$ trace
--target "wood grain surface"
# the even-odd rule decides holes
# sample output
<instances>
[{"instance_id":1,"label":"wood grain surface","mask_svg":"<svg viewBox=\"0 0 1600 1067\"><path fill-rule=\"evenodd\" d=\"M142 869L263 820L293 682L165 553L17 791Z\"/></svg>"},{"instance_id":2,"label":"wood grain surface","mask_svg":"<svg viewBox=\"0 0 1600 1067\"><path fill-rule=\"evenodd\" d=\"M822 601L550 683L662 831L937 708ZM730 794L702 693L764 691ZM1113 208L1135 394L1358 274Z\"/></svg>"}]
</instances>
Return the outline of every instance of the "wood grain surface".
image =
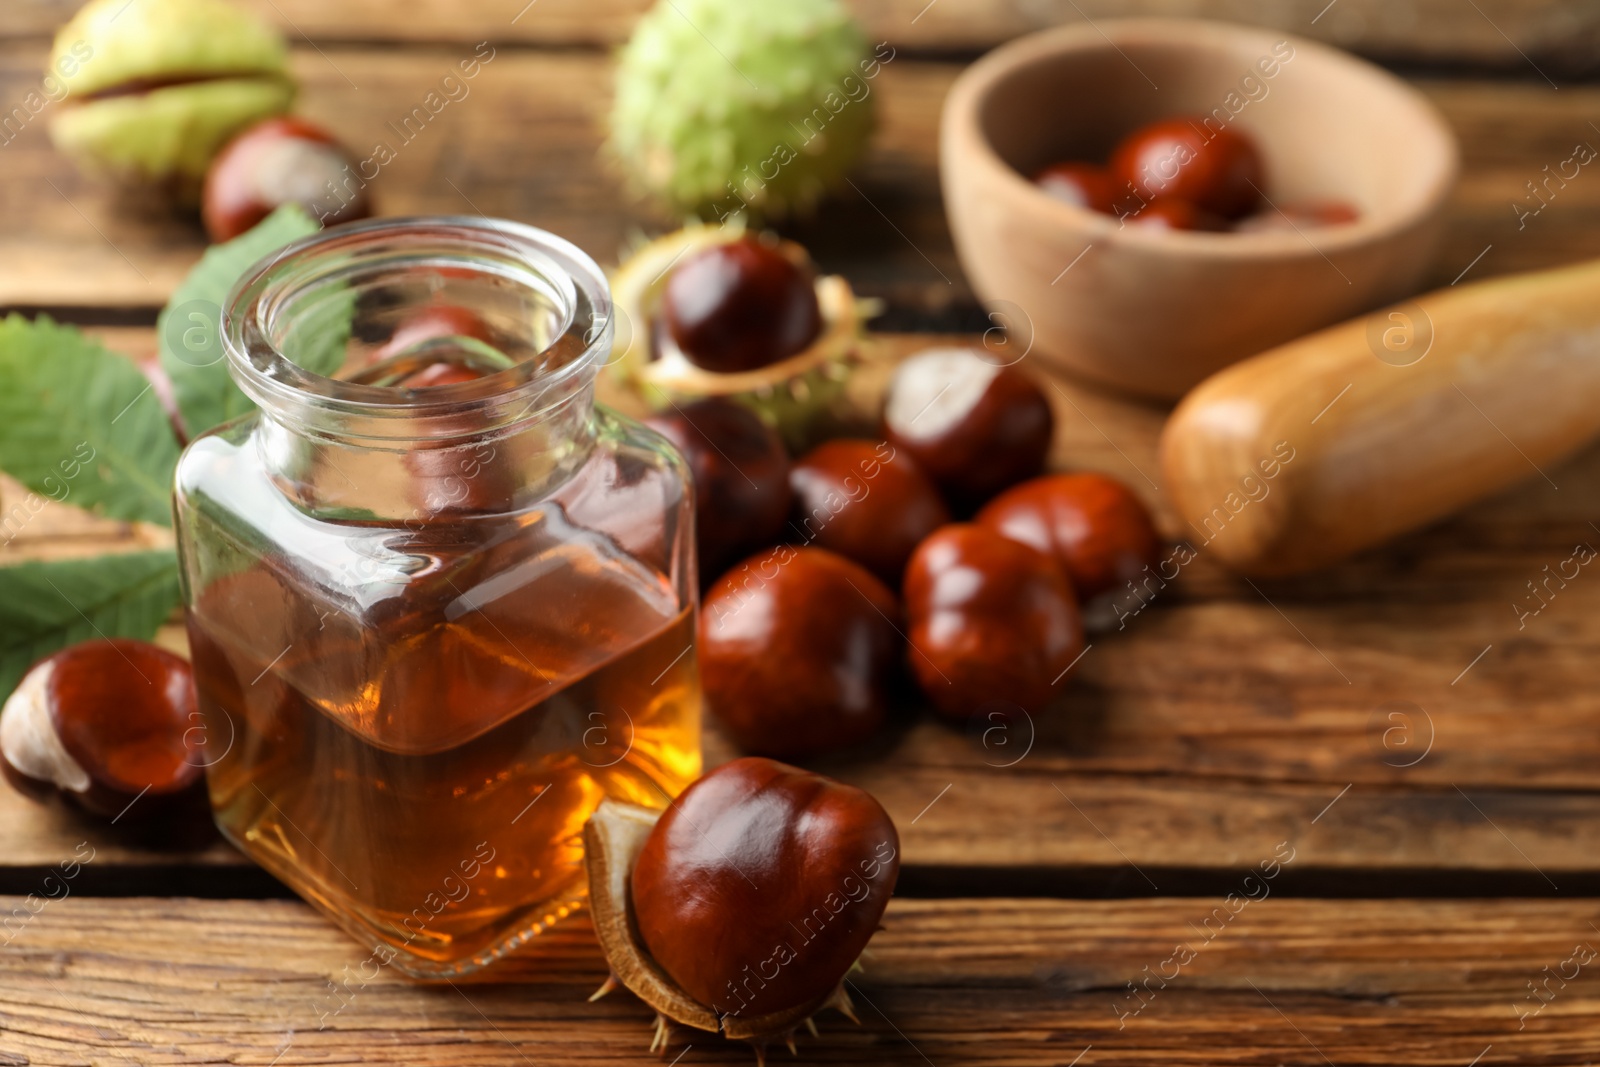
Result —
<instances>
[{"instance_id":1,"label":"wood grain surface","mask_svg":"<svg viewBox=\"0 0 1600 1067\"><path fill-rule=\"evenodd\" d=\"M1594 979L1595 903L1274 900L1269 880L1246 890L1264 898L1243 904L1207 899L1094 902L990 900L959 902L894 901L851 986L861 1026L830 1013L819 1018L820 1036L799 1039L803 1062L848 1064L1121 1065L1580 1064L1590 1062L1600 1034L1600 987ZM0 1062L50 1067L87 1064L278 1064L526 1065L645 1062L652 1012L625 993L586 1003L607 972L584 918L559 927L505 967L494 981L421 986L364 963L368 954L298 902L68 899L51 902L15 931L0 972ZM671 1048L661 1062L749 1064L750 1049L696 1032ZM23 902L0 898L7 913Z\"/></svg>"},{"instance_id":2,"label":"wood grain surface","mask_svg":"<svg viewBox=\"0 0 1600 1067\"><path fill-rule=\"evenodd\" d=\"M1505 886L1535 892L1600 892L1600 736L1593 731L1592 666L1600 653L1600 582L1586 571L1542 602L1527 588L1583 543L1600 545L1592 503L1600 494L1600 448L1584 454L1460 515L1331 569L1299 579L1255 582L1230 575L1208 558L1201 533L1182 527L1159 490L1155 448L1162 413L1046 375L1057 418L1056 467L1101 469L1127 482L1153 507L1168 537L1193 542L1198 556L1119 630L1095 636L1061 712L1008 730L958 730L913 715L872 749L818 765L878 795L898 824L917 892L1069 891L1084 894L1175 892L1209 885L1286 839L1302 850L1293 881L1307 891L1482 892ZM11 889L85 837L106 850L102 870L166 871L183 880L187 866L242 863L221 844L131 843L56 806L42 807L0 790L0 888ZM54 505L0 552L0 561L147 546L167 531L106 523ZM896 358L957 337L880 335L858 386L868 404ZM106 343L137 358L154 350L152 330L97 330ZM717 763L733 753L712 731L707 756ZM181 649L182 629L171 626L164 639Z\"/></svg>"},{"instance_id":3,"label":"wood grain surface","mask_svg":"<svg viewBox=\"0 0 1600 1067\"><path fill-rule=\"evenodd\" d=\"M1481 64L1538 76L1593 70L1600 33L1600 12L1590 5L1554 0L1478 0L1469 6L1453 0L1241 0L851 0L869 35L915 50L965 52L988 48L1025 32L1069 22L1141 15L1218 18L1273 27L1335 43L1350 50L1397 60ZM246 0L293 39L327 41L477 42L484 39L542 45L611 45L623 41L650 0L416 0L399 8L386 0ZM79 0L11 0L0 36L47 37L79 6Z\"/></svg>"},{"instance_id":4,"label":"wood grain surface","mask_svg":"<svg viewBox=\"0 0 1600 1067\"><path fill-rule=\"evenodd\" d=\"M1599 935L1600 739L1592 692L1600 639L1600 580L1587 570L1540 599L1531 591L1580 544L1600 545L1600 448L1592 447L1453 517L1316 575L1255 583L1228 574L1165 502L1155 451L1164 414L1052 377L1032 359L1058 414L1054 466L1110 471L1146 498L1169 538L1193 540L1198 555L1119 631L1096 635L1061 713L1004 731L959 731L910 713L874 749L818 765L877 794L900 827L905 864L898 895L853 984L862 1026L831 1016L800 1046L804 1061L850 1064L1479 1066L1595 1064L1600 1004L1591 973ZM108 826L0 787L0 894L0 984L0 1065L279 1064L533 1065L643 1062L651 1013L625 994L585 1003L606 972L585 918L560 926L488 981L422 986L383 971L361 978L364 951L298 901L281 888L197 822L142 830ZM1533 216L1530 186L1599 135L1600 5L1544 0L853 0L871 35L898 50L874 86L880 129L852 188L785 230L888 309L860 390L869 399L897 357L948 337L892 331L974 329L984 324L949 242L936 167L939 106L966 59L1042 25L1125 14L1205 15L1280 27L1398 65L1456 129L1464 159L1432 285L1600 256L1600 181L1584 170ZM286 29L303 89L300 108L366 155L381 140L399 148L374 185L383 214L484 212L550 227L608 263L634 235L674 224L629 201L601 154L610 57L648 0L243 0ZM48 144L48 109L0 142L0 312L50 310L137 359L155 352L154 315L205 245L193 219L114 195L76 173ZM171 533L48 505L0 547L0 564L164 545ZM37 86L50 35L79 0L8 0L0 6L0 114ZM459 99L404 144L394 127L462 56L487 39L496 55ZM661 1062L749 1064L749 1051L691 1037ZM1267 889L1245 876L1291 854ZM0 512L26 492L0 476ZM169 624L158 640L182 651L183 628ZM708 762L732 755L712 729ZM65 884L62 867L92 855Z\"/></svg>"},{"instance_id":5,"label":"wood grain surface","mask_svg":"<svg viewBox=\"0 0 1600 1067\"><path fill-rule=\"evenodd\" d=\"M482 213L556 229L608 264L637 232L660 232L670 223L631 201L602 155L603 125L610 89L609 60L601 53L499 49L460 101L449 104L407 144L394 128L470 48L446 45L417 46L401 56L386 47L298 47L294 65L304 87L300 109L367 156L382 141L396 152L371 185L382 214ZM1577 84L1554 90L1539 78L1503 82L1427 77L1416 84L1444 113L1463 144L1464 175L1448 210L1447 233L1428 286L1569 262L1600 252L1600 185L1585 172L1557 192L1535 217L1518 215L1540 204L1527 187L1571 157L1578 142L1600 144L1600 86ZM0 262L27 267L0 271L0 306L50 307L78 317L112 309L136 309L148 320L199 255L205 240L195 221L113 197L55 153L45 132L48 108L0 150L0 218L26 221L0 231ZM830 270L845 272L862 293L887 298L904 321L938 323L959 312L981 324L946 229L936 165L939 108L962 64L906 57L889 62L874 85L881 127L854 184L824 206L818 218L786 226ZM0 43L0 101L19 98L36 85L44 48L41 43Z\"/></svg>"}]
</instances>

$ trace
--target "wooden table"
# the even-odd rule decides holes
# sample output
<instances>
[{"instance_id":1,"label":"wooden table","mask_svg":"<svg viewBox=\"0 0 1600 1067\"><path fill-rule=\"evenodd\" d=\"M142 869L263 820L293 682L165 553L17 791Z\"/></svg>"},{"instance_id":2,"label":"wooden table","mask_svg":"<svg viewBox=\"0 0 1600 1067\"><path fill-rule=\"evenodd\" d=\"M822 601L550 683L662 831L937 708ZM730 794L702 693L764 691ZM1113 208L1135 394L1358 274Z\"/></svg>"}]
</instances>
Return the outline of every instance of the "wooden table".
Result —
<instances>
[{"instance_id":1,"label":"wooden table","mask_svg":"<svg viewBox=\"0 0 1600 1067\"><path fill-rule=\"evenodd\" d=\"M927 721L900 730L870 756L822 766L875 792L897 821L905 846L902 888L855 984L862 1026L831 1018L801 1054L819 1062L1085 1064L1588 1064L1600 1057L1600 800L1600 710L1592 696L1600 642L1600 578L1581 577L1521 628L1515 607L1543 568L1600 539L1600 450L1591 450L1496 499L1332 570L1298 580L1246 583L1201 558L1124 632L1094 639L1066 714L988 743ZM329 987L363 952L226 846L137 840L0 789L0 910L16 915L0 949L0 1064L528 1064L641 1061L651 1013L626 995L586 1004L605 971L585 921L571 921L489 981L422 987L382 973L326 1018ZM889 308L873 351L883 359L982 323L944 226L934 159L939 103L964 62L988 46L1038 25L1128 11L1213 13L1325 38L1396 66L1447 114L1463 142L1465 167L1433 278L1438 284L1571 261L1600 252L1600 179L1582 175L1522 229L1511 204L1579 142L1598 144L1600 8L1567 0L1197 0L1180 6L1158 0L859 0L870 33L898 49L878 83L882 128L852 190L789 232ZM624 202L596 156L612 47L644 0L432 0L400 7L377 0L254 0L292 35L305 112L363 148L481 40L494 41L495 58L471 89L386 168L375 187L385 213L483 211L551 227L608 261L631 232L658 223ZM37 122L0 150L0 306L81 322L131 356L154 351L153 316L204 243L192 222L119 207L55 156ZM1181 537L1160 492L1153 447L1164 414L1052 378L1059 466L1101 468L1131 483ZM108 523L53 506L0 552L0 563L160 544L166 531ZM49 35L76 0L11 0L0 20L0 102L20 99L36 81ZM54 869L93 848L67 896L32 913ZM747 1053L700 1040L682 1062L746 1062ZM1270 884L1245 879L1264 862L1288 858Z\"/></svg>"}]
</instances>

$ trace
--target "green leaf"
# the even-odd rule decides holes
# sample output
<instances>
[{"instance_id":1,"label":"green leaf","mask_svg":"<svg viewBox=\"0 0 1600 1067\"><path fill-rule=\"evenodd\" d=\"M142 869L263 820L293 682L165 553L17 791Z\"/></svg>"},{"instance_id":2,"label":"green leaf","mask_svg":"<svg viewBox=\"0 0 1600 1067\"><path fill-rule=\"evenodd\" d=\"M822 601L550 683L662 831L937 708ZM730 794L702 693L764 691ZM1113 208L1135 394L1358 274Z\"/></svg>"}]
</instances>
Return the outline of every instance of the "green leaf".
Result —
<instances>
[{"instance_id":1,"label":"green leaf","mask_svg":"<svg viewBox=\"0 0 1600 1067\"><path fill-rule=\"evenodd\" d=\"M170 491L179 450L168 419L149 382L132 362L110 352L72 328L42 317L31 323L15 314L0 322L0 467L37 493L124 520L143 520L171 526Z\"/></svg>"},{"instance_id":2,"label":"green leaf","mask_svg":"<svg viewBox=\"0 0 1600 1067\"><path fill-rule=\"evenodd\" d=\"M144 639L152 637L179 600L177 559L172 549L63 561L26 563L0 568L0 696L9 695L29 666L47 654L77 642L98 637L126 637Z\"/></svg>"},{"instance_id":3,"label":"green leaf","mask_svg":"<svg viewBox=\"0 0 1600 1067\"><path fill-rule=\"evenodd\" d=\"M319 225L297 205L285 205L244 235L210 248L172 296L158 320L161 361L173 384L180 415L191 437L252 410L252 405L230 377L222 343L221 316L226 297L236 282L266 258L293 241L317 232ZM303 351L288 353L300 366L317 374L331 374L343 364L354 304L354 294L348 291L323 298L294 332L297 339L304 340Z\"/></svg>"}]
</instances>

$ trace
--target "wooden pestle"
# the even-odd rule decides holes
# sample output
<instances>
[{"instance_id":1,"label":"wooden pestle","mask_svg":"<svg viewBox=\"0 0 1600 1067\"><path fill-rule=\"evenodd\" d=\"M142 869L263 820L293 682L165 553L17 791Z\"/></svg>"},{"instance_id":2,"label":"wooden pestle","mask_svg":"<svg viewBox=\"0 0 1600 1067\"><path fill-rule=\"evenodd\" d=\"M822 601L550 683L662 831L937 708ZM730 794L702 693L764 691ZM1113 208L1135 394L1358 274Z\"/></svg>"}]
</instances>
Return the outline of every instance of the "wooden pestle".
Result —
<instances>
[{"instance_id":1,"label":"wooden pestle","mask_svg":"<svg viewBox=\"0 0 1600 1067\"><path fill-rule=\"evenodd\" d=\"M1179 403L1163 431L1159 448L1167 489L1177 509L1193 529L1182 532L1237 572L1275 576L1309 571L1433 521L1526 478L1548 476L1550 467L1600 432L1600 259L1568 267L1446 288L1312 334L1236 364L1203 381Z\"/></svg>"}]
</instances>

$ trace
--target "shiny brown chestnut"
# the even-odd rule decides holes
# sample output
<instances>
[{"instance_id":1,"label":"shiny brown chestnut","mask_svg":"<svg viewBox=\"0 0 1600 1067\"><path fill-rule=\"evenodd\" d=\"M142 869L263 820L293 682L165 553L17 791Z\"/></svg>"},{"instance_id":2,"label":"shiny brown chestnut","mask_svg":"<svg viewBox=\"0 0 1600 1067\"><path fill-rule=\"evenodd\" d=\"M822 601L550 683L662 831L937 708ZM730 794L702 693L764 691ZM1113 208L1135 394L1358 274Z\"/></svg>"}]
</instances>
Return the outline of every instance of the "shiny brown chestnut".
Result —
<instances>
[{"instance_id":1,"label":"shiny brown chestnut","mask_svg":"<svg viewBox=\"0 0 1600 1067\"><path fill-rule=\"evenodd\" d=\"M1259 201L1265 180L1261 156L1251 138L1231 127L1219 127L1205 116L1181 116L1146 124L1124 138L1112 152L1109 168L1118 187L1127 182L1145 200L1166 196L1186 201L1207 212L1232 220L1249 213Z\"/></svg>"},{"instance_id":2,"label":"shiny brown chestnut","mask_svg":"<svg viewBox=\"0 0 1600 1067\"><path fill-rule=\"evenodd\" d=\"M863 790L765 758L745 758L727 764L690 785L663 814L634 864L631 885L635 919L649 952L685 991L720 1014L761 1016L803 1005L818 1005L835 991L877 928L898 874L898 836L883 806Z\"/></svg>"},{"instance_id":3,"label":"shiny brown chestnut","mask_svg":"<svg viewBox=\"0 0 1600 1067\"><path fill-rule=\"evenodd\" d=\"M907 567L905 588L910 644L909 664L924 694L949 718L963 721L987 706L1006 712L1018 708L1029 713L1041 711L1058 693L1067 671L1084 649L1082 622L1071 586L1058 564L1046 554L976 524L954 524L940 529L919 546Z\"/></svg>"},{"instance_id":4,"label":"shiny brown chestnut","mask_svg":"<svg viewBox=\"0 0 1600 1067\"><path fill-rule=\"evenodd\" d=\"M695 481L697 541L701 582L707 585L739 558L779 539L788 518L791 498L789 483L790 460L780 438L753 410L735 400L708 398L680 405L644 421L674 444L687 459Z\"/></svg>"},{"instance_id":5,"label":"shiny brown chestnut","mask_svg":"<svg viewBox=\"0 0 1600 1067\"><path fill-rule=\"evenodd\" d=\"M907 360L897 370L888 389L883 418L886 437L898 449L904 450L938 483L956 512L968 513L998 492L1042 472L1052 439L1054 418L1048 401L1037 385L1015 366L1001 366L972 349L944 348L927 350Z\"/></svg>"},{"instance_id":6,"label":"shiny brown chestnut","mask_svg":"<svg viewBox=\"0 0 1600 1067\"><path fill-rule=\"evenodd\" d=\"M1054 557L1066 571L1079 597L1086 601L1137 580L1147 568L1159 563L1159 538L1149 512L1141 500L1123 483L1096 472L1044 476L1013 487L991 501L976 515L975 522Z\"/></svg>"},{"instance_id":7,"label":"shiny brown chestnut","mask_svg":"<svg viewBox=\"0 0 1600 1067\"><path fill-rule=\"evenodd\" d=\"M354 172L354 161L329 131L299 118L279 117L266 120L244 131L225 146L211 165L202 193L202 218L212 241L225 241L248 231L280 205L298 203L314 218L329 226L370 216L371 203L362 180Z\"/></svg>"},{"instance_id":8,"label":"shiny brown chestnut","mask_svg":"<svg viewBox=\"0 0 1600 1067\"><path fill-rule=\"evenodd\" d=\"M147 809L157 800L188 792L201 778L203 762L199 754L204 743L190 666L186 661L148 642L115 638L87 641L59 651L32 666L0 711L0 747L8 772L32 787L53 786L88 811L118 817L137 799L148 795Z\"/></svg>"},{"instance_id":9,"label":"shiny brown chestnut","mask_svg":"<svg viewBox=\"0 0 1600 1067\"><path fill-rule=\"evenodd\" d=\"M791 532L805 543L832 550L866 567L892 588L898 588L907 561L918 542L951 519L935 485L908 454L883 441L841 439L825 442L795 462L789 476L796 507Z\"/></svg>"},{"instance_id":10,"label":"shiny brown chestnut","mask_svg":"<svg viewBox=\"0 0 1600 1067\"><path fill-rule=\"evenodd\" d=\"M842 981L880 924L899 871L899 839L892 821L879 803L864 791L772 760L744 757L720 767L692 784L661 814L608 799L585 826L584 837L596 932L613 973L602 993L621 983L659 1011L656 1048L664 1043L668 1021L751 1041L760 1050L769 1039L788 1038L818 1010L831 1005L852 1014Z\"/></svg>"},{"instance_id":11,"label":"shiny brown chestnut","mask_svg":"<svg viewBox=\"0 0 1600 1067\"><path fill-rule=\"evenodd\" d=\"M822 330L822 319L813 272L798 251L751 235L735 241L713 244L687 257L670 273L661 301L668 333L690 362L704 370L727 373L759 369L805 350Z\"/></svg>"},{"instance_id":12,"label":"shiny brown chestnut","mask_svg":"<svg viewBox=\"0 0 1600 1067\"><path fill-rule=\"evenodd\" d=\"M705 596L699 620L699 655L705 707L726 735L745 753L786 758L801 758L856 745L875 734L887 717L902 646L896 622L900 608L892 591L861 566L824 549L783 545L749 559L720 578Z\"/></svg>"}]
</instances>

